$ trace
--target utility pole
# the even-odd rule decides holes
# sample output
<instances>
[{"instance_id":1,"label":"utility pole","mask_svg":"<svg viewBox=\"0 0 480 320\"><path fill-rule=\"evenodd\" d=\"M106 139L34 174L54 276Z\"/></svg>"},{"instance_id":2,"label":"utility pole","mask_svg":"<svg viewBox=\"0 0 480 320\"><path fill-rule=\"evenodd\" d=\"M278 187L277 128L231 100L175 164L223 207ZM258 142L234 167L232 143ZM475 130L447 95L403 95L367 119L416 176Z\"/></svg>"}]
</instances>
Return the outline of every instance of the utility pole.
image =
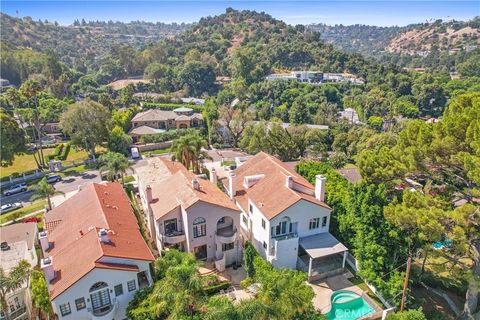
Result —
<instances>
[{"instance_id":1,"label":"utility pole","mask_svg":"<svg viewBox=\"0 0 480 320\"><path fill-rule=\"evenodd\" d=\"M407 266L404 284L402 297L400 309L400 312L403 312L404 308L405 300L407 292L408 286L409 277L411 268L411 264L412 260L410 256L409 255L407 262Z\"/></svg>"}]
</instances>

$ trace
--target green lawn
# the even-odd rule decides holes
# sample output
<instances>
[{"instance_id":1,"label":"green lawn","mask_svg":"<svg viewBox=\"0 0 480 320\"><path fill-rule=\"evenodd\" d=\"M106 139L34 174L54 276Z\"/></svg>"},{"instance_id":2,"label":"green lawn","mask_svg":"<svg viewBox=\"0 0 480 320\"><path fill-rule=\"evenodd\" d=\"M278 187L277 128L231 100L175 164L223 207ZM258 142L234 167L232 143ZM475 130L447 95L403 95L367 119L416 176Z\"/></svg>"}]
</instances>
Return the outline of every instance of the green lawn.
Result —
<instances>
[{"instance_id":1,"label":"green lawn","mask_svg":"<svg viewBox=\"0 0 480 320\"><path fill-rule=\"evenodd\" d=\"M62 172L63 176L68 176L77 175L86 171L86 169L85 165L81 165L76 167L70 168Z\"/></svg>"},{"instance_id":2,"label":"green lawn","mask_svg":"<svg viewBox=\"0 0 480 320\"><path fill-rule=\"evenodd\" d=\"M168 149L159 149L145 152L145 153L147 156L158 155L165 154L170 152L170 148L166 148Z\"/></svg>"},{"instance_id":3,"label":"green lawn","mask_svg":"<svg viewBox=\"0 0 480 320\"><path fill-rule=\"evenodd\" d=\"M2 224L8 221L14 220L34 212L44 209L45 205L47 205L47 201L46 200L42 200L42 201L37 202L25 207L14 210L3 215L1 215L0 220L0 224Z\"/></svg>"},{"instance_id":4,"label":"green lawn","mask_svg":"<svg viewBox=\"0 0 480 320\"><path fill-rule=\"evenodd\" d=\"M33 154L29 153L30 154L25 154L16 156L14 161L11 166L4 167L0 167L0 178L9 176L14 173L20 173L28 171L37 169L37 167ZM88 154L85 150L76 149L72 146L70 150L66 160L65 159L66 164L70 164L72 160L73 161L80 161L84 160L88 158ZM55 153L55 148L42 149L45 156ZM99 154L106 152L108 150L105 148L100 146L96 148L96 152Z\"/></svg>"},{"instance_id":5,"label":"green lawn","mask_svg":"<svg viewBox=\"0 0 480 320\"><path fill-rule=\"evenodd\" d=\"M232 161L222 161L221 164L223 166L229 166L236 165L236 163L233 159Z\"/></svg>"}]
</instances>

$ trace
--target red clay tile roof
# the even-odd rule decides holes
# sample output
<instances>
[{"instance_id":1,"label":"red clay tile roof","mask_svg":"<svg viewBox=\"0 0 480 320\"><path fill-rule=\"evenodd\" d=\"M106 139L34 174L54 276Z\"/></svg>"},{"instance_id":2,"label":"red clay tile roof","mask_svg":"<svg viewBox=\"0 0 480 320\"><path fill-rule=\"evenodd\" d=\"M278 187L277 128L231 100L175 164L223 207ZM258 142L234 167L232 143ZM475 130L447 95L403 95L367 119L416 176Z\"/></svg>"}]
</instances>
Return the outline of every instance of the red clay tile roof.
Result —
<instances>
[{"instance_id":1,"label":"red clay tile roof","mask_svg":"<svg viewBox=\"0 0 480 320\"><path fill-rule=\"evenodd\" d=\"M92 270L100 258L104 256L138 260L153 261L154 257L140 233L136 218L132 210L129 200L122 187L119 183L109 183L105 184L92 184L46 214L45 218L49 241L53 245L46 255L53 257L53 265L56 272L56 276L49 289L52 300ZM106 244L99 241L98 232L102 228L107 229L110 243Z\"/></svg>"},{"instance_id":2,"label":"red clay tile roof","mask_svg":"<svg viewBox=\"0 0 480 320\"><path fill-rule=\"evenodd\" d=\"M139 269L137 265L129 265L113 263L97 262L96 261L95 266L96 268L105 269L119 270L124 271L128 271L139 272Z\"/></svg>"},{"instance_id":3,"label":"red clay tile roof","mask_svg":"<svg viewBox=\"0 0 480 320\"><path fill-rule=\"evenodd\" d=\"M188 170L180 163L169 161L165 159L160 159L171 173L171 176L156 183L151 184L153 199L151 206L155 219L159 219L164 215L181 206L186 209L199 201L219 206L238 212L240 211L224 192L223 192L213 183L207 180L199 178L194 174ZM201 188L197 190L192 187L192 182L195 178L198 182Z\"/></svg>"},{"instance_id":4,"label":"red clay tile roof","mask_svg":"<svg viewBox=\"0 0 480 320\"><path fill-rule=\"evenodd\" d=\"M314 193L314 187L304 178L297 173L290 167L275 157L263 152L260 152L235 170L236 180L236 194L235 198L244 211L248 211L248 199L250 199L262 212L268 219L272 219L279 214L300 200L305 200L329 209L329 206L315 198ZM261 174L266 176L246 190L243 185L245 176L246 177ZM286 186L286 176L291 176L295 185L306 190L303 192L298 190L294 190ZM223 179L224 184L228 190L228 179Z\"/></svg>"}]
</instances>

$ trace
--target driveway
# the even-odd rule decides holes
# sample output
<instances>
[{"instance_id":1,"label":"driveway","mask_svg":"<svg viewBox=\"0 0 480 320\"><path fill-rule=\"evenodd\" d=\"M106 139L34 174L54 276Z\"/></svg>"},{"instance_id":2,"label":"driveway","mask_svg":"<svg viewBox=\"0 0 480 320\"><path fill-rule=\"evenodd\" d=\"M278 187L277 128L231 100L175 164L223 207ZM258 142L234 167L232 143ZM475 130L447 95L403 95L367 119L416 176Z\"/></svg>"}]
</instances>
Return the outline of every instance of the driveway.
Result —
<instances>
[{"instance_id":1,"label":"driveway","mask_svg":"<svg viewBox=\"0 0 480 320\"><path fill-rule=\"evenodd\" d=\"M79 186L85 186L92 183L102 181L98 170L89 170L91 171L86 171L80 174L64 177L62 181L57 182L53 184L54 188L59 191L65 193L69 193L78 190ZM35 192L30 190L29 191L9 196L1 196L0 201L2 204L6 204L16 202L21 202L24 206L30 204L30 199Z\"/></svg>"}]
</instances>

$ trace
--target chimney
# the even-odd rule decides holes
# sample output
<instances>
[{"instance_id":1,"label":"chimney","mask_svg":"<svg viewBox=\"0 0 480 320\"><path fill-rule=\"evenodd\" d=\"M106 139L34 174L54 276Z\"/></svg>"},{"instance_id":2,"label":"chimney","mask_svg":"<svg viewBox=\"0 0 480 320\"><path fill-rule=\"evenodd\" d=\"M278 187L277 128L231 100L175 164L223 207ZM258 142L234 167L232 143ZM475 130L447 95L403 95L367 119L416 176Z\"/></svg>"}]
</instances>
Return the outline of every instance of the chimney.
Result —
<instances>
[{"instance_id":1,"label":"chimney","mask_svg":"<svg viewBox=\"0 0 480 320\"><path fill-rule=\"evenodd\" d=\"M99 240L103 243L108 243L110 242L107 230L103 228L98 232Z\"/></svg>"},{"instance_id":2,"label":"chimney","mask_svg":"<svg viewBox=\"0 0 480 320\"><path fill-rule=\"evenodd\" d=\"M210 174L210 179L212 183L217 184L218 179L215 168L212 168Z\"/></svg>"},{"instance_id":3,"label":"chimney","mask_svg":"<svg viewBox=\"0 0 480 320\"><path fill-rule=\"evenodd\" d=\"M41 260L41 268L44 273L47 283L48 285L55 277L55 272L53 264L53 257L47 257Z\"/></svg>"},{"instance_id":4,"label":"chimney","mask_svg":"<svg viewBox=\"0 0 480 320\"><path fill-rule=\"evenodd\" d=\"M326 177L325 177L322 175L316 175L315 190L315 198L323 202L325 201L325 187Z\"/></svg>"},{"instance_id":5,"label":"chimney","mask_svg":"<svg viewBox=\"0 0 480 320\"><path fill-rule=\"evenodd\" d=\"M48 235L47 231L43 231L39 232L39 241L43 252L45 252L49 249L50 245L48 239Z\"/></svg>"},{"instance_id":6,"label":"chimney","mask_svg":"<svg viewBox=\"0 0 480 320\"><path fill-rule=\"evenodd\" d=\"M290 189L293 189L293 177L291 176L286 176L286 187Z\"/></svg>"},{"instance_id":7,"label":"chimney","mask_svg":"<svg viewBox=\"0 0 480 320\"><path fill-rule=\"evenodd\" d=\"M235 195L236 195L236 176L234 171L230 171L229 174L229 193L232 200L233 200Z\"/></svg>"},{"instance_id":8,"label":"chimney","mask_svg":"<svg viewBox=\"0 0 480 320\"><path fill-rule=\"evenodd\" d=\"M152 189L150 185L149 184L146 188L146 197L147 203L151 203L153 199L152 193Z\"/></svg>"},{"instance_id":9,"label":"chimney","mask_svg":"<svg viewBox=\"0 0 480 320\"><path fill-rule=\"evenodd\" d=\"M198 180L197 179L193 179L192 182L192 188L196 190L200 190L200 184Z\"/></svg>"}]
</instances>

